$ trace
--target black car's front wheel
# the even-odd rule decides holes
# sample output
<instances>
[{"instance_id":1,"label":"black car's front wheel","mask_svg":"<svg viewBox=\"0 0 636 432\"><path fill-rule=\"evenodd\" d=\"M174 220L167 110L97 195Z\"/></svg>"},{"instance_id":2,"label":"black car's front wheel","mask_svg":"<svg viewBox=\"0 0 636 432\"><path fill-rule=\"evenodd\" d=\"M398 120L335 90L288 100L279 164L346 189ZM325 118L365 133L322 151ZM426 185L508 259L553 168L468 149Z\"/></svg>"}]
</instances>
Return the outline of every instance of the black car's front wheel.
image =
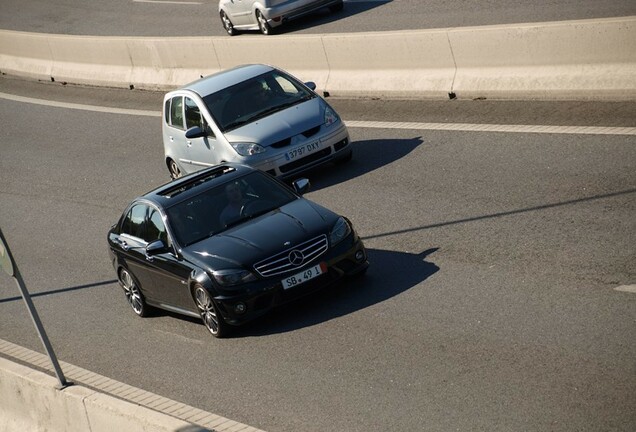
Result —
<instances>
[{"instance_id":1,"label":"black car's front wheel","mask_svg":"<svg viewBox=\"0 0 636 432\"><path fill-rule=\"evenodd\" d=\"M196 304L204 324L210 333L217 338L222 338L226 336L228 332L227 325L223 320L215 304L207 290L203 286L197 285L194 290L194 296Z\"/></svg>"},{"instance_id":2,"label":"black car's front wheel","mask_svg":"<svg viewBox=\"0 0 636 432\"><path fill-rule=\"evenodd\" d=\"M133 310L138 316L143 317L147 316L149 312L149 308L145 302L143 295L134 279L127 269L120 269L120 281L127 300Z\"/></svg>"}]
</instances>

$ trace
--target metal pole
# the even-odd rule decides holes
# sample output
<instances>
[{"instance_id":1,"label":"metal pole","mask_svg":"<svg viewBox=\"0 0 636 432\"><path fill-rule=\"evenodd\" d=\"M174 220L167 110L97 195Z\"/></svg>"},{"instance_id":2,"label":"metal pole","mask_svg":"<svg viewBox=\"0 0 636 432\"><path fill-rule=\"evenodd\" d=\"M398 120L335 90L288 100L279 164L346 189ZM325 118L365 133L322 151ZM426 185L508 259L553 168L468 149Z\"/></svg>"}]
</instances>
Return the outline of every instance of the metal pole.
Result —
<instances>
[{"instance_id":1,"label":"metal pole","mask_svg":"<svg viewBox=\"0 0 636 432\"><path fill-rule=\"evenodd\" d=\"M67 381L60 366L54 351L46 333L30 295L23 280L17 265L13 260L8 246L0 229L0 263L5 271L14 278L17 284L39 336L52 363L56 375L60 384L59 388L62 389L73 384Z\"/></svg>"}]
</instances>

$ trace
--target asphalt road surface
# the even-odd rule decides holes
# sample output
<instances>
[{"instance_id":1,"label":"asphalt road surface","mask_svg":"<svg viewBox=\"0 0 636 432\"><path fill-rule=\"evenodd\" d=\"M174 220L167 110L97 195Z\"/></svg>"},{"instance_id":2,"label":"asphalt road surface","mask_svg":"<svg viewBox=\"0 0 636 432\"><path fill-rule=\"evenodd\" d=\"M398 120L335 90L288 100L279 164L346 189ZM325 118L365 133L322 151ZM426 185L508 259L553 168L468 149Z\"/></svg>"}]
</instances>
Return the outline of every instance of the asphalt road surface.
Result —
<instances>
[{"instance_id":1,"label":"asphalt road surface","mask_svg":"<svg viewBox=\"0 0 636 432\"><path fill-rule=\"evenodd\" d=\"M533 431L634 431L636 423L636 295L615 288L636 283L636 136L572 133L533 133L351 128L355 159L345 166L308 173L314 187L307 197L350 217L368 246L371 266L365 278L341 285L280 309L223 340L212 339L200 322L164 313L144 320L131 313L107 256L106 232L131 198L169 180L162 158L159 117L56 107L0 98L0 223L60 359L123 382L271 432L434 430ZM450 101L390 102L330 100L346 120L530 125L636 127L635 103ZM121 90L106 91L1 78L0 92L45 100L159 112L160 94ZM13 281L3 272L0 276L0 338L43 353L43 349Z\"/></svg>"},{"instance_id":2,"label":"asphalt road surface","mask_svg":"<svg viewBox=\"0 0 636 432\"><path fill-rule=\"evenodd\" d=\"M326 10L292 23L282 29L281 34L310 33L337 33L474 26L481 25L553 21L612 17L636 15L636 2L629 0L445 0L346 0L343 12L331 14ZM119 0L97 1L75 0L1 0L0 29L45 33L108 36L216 36L225 35L218 14L218 2L210 0ZM249 37L259 34L254 32L239 37Z\"/></svg>"}]
</instances>

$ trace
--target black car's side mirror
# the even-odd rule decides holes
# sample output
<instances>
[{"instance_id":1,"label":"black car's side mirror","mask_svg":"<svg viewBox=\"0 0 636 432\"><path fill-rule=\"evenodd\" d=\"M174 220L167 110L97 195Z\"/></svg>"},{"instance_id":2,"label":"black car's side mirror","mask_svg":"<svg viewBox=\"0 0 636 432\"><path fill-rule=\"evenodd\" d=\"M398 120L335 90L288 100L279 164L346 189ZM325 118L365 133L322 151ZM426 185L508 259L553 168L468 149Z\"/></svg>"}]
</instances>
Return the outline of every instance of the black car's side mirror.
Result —
<instances>
[{"instance_id":1,"label":"black car's side mirror","mask_svg":"<svg viewBox=\"0 0 636 432\"><path fill-rule=\"evenodd\" d=\"M147 245L146 249L145 249L147 258L148 257L152 257L156 255L168 252L168 248L165 243L161 240L155 240Z\"/></svg>"},{"instance_id":2,"label":"black car's side mirror","mask_svg":"<svg viewBox=\"0 0 636 432\"><path fill-rule=\"evenodd\" d=\"M206 132L200 127L198 126L194 126L186 130L185 136L186 138L191 139L198 138L206 136Z\"/></svg>"},{"instance_id":3,"label":"black car's side mirror","mask_svg":"<svg viewBox=\"0 0 636 432\"><path fill-rule=\"evenodd\" d=\"M302 178L295 180L292 184L295 191L300 195L302 195L308 192L311 186L309 180L305 178Z\"/></svg>"}]
</instances>

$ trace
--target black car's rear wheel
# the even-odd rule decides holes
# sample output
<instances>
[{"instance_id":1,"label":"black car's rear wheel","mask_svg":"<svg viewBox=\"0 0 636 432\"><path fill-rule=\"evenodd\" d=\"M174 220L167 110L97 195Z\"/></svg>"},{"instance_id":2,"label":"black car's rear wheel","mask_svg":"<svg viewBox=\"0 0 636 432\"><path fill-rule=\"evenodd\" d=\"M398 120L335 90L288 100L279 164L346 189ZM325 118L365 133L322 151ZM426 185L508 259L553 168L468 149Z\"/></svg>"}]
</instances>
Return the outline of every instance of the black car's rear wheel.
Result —
<instances>
[{"instance_id":1,"label":"black car's rear wheel","mask_svg":"<svg viewBox=\"0 0 636 432\"><path fill-rule=\"evenodd\" d=\"M224 11L221 11L220 14L223 26L228 34L228 35L232 36L236 35L236 31L231 21L227 15Z\"/></svg>"},{"instance_id":2,"label":"black car's rear wheel","mask_svg":"<svg viewBox=\"0 0 636 432\"><path fill-rule=\"evenodd\" d=\"M228 331L227 326L220 314L214 302L208 292L204 287L197 285L194 290L194 295L195 301L203 322L206 327L212 335L218 338L225 337Z\"/></svg>"},{"instance_id":3,"label":"black car's rear wheel","mask_svg":"<svg viewBox=\"0 0 636 432\"><path fill-rule=\"evenodd\" d=\"M145 302L143 295L131 274L125 269L120 269L120 281L127 300L132 309L138 316L143 317L147 316L150 309Z\"/></svg>"}]
</instances>

